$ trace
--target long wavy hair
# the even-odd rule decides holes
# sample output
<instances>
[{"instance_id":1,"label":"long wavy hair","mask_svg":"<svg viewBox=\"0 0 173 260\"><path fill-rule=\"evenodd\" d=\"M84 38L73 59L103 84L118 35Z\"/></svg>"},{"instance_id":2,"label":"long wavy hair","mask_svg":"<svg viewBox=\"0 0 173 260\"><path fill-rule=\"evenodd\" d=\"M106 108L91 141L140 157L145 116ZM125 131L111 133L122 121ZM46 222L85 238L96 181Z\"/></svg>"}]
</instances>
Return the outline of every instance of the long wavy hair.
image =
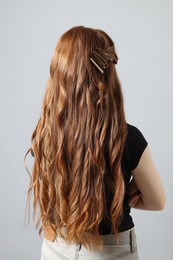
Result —
<instances>
[{"instance_id":1,"label":"long wavy hair","mask_svg":"<svg viewBox=\"0 0 173 260\"><path fill-rule=\"evenodd\" d=\"M108 66L102 74L89 58L94 50L98 48L106 49L113 46L114 55L118 59L112 39L103 31L99 29L88 28L83 26L77 26L70 29L61 36L54 51L50 66L50 76L47 81L41 114L31 138L31 145L24 157L24 163L27 155L30 151L34 157L34 162L28 190L27 203L30 199L31 192L34 191L33 202L33 217L37 217L36 228L40 223L39 236L46 226L50 225L53 231L59 236L64 238L68 244L80 242L91 251L91 244L96 248L102 250L102 241L99 230L101 222L106 215L111 223L111 233L115 234L115 238L118 239L118 228L123 215L123 206L125 187L121 166L121 161L127 133L127 125L125 120L124 103L121 86L114 63L110 62ZM106 196L108 188L113 194L110 209L107 208ZM64 226L66 227L66 237L61 233Z\"/></svg>"}]
</instances>

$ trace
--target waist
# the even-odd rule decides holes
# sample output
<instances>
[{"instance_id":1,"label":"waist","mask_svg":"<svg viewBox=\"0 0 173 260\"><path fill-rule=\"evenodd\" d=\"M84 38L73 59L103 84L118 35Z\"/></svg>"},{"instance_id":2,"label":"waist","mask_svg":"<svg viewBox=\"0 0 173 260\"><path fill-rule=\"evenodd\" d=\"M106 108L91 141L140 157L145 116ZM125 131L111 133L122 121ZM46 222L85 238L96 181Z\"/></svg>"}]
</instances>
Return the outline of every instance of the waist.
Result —
<instances>
[{"instance_id":1,"label":"waist","mask_svg":"<svg viewBox=\"0 0 173 260\"><path fill-rule=\"evenodd\" d=\"M116 241L115 236L115 234L100 234L101 237L104 245L110 245L121 244L128 243L130 238L133 232L133 234L135 234L135 230L134 227L131 228L125 231L121 232L119 232L119 237L118 241ZM52 229L50 225L47 225L44 232L44 237L48 240L52 242L54 242L57 237L57 235ZM62 232L65 236L66 231L66 227L65 225L62 229ZM86 236L90 236L90 234L86 232ZM55 229L55 225L53 224L52 225Z\"/></svg>"}]
</instances>

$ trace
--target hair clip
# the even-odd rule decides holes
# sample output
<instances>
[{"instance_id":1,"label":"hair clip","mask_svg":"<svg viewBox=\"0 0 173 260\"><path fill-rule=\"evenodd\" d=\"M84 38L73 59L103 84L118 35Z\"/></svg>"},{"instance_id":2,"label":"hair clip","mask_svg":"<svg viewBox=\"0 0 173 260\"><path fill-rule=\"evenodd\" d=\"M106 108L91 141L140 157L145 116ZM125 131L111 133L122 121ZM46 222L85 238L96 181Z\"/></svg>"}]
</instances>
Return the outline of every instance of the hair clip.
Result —
<instances>
[{"instance_id":1,"label":"hair clip","mask_svg":"<svg viewBox=\"0 0 173 260\"><path fill-rule=\"evenodd\" d=\"M93 60L94 59L90 57L90 59L93 63L101 72L101 73L105 73L104 72L100 66Z\"/></svg>"},{"instance_id":2,"label":"hair clip","mask_svg":"<svg viewBox=\"0 0 173 260\"><path fill-rule=\"evenodd\" d=\"M100 48L97 48L98 51L93 51L93 57L90 57L90 59L95 66L102 72L100 73L104 73L104 70L109 67L109 65L108 61L111 61L115 63L116 65L117 61L115 58L115 55L112 55L109 53ZM107 51L109 49L108 47ZM112 49L112 46L111 47Z\"/></svg>"}]
</instances>

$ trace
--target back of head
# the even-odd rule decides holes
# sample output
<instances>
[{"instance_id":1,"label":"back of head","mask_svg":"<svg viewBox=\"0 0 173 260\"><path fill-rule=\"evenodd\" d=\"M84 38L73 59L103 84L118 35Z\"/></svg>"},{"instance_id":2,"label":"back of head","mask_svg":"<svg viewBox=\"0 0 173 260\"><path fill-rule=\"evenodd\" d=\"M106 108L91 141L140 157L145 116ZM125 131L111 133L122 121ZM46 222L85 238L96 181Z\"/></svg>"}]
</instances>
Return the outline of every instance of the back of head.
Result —
<instances>
[{"instance_id":1,"label":"back of head","mask_svg":"<svg viewBox=\"0 0 173 260\"><path fill-rule=\"evenodd\" d=\"M89 80L94 79L106 79L100 72L99 74L97 69L93 67L89 58L92 56L93 51L96 51L99 47L103 50L108 50L110 54L114 55L115 59L118 60L114 47L114 44L112 40L104 31L97 29L87 28L83 26L79 26L71 29L64 33L57 44L52 60L51 64L50 71L52 78L55 74L63 77L72 77L73 80L74 77L86 79L86 76ZM109 67L103 75L107 74L112 75L115 69L112 62Z\"/></svg>"},{"instance_id":2,"label":"back of head","mask_svg":"<svg viewBox=\"0 0 173 260\"><path fill-rule=\"evenodd\" d=\"M97 247L100 241L98 236L99 232L99 225L105 215L112 224L112 231L117 234L123 208L124 184L121 168L121 160L127 132L124 110L123 97L121 87L116 71L115 65L118 59L112 39L102 30L77 26L64 33L58 42L53 55L50 67L50 75L47 84L40 118L31 138L32 143L31 148L35 158L30 187L34 189L34 213L36 209L37 201L40 209L41 232L47 223L54 223L57 234L61 235L61 229L65 224L67 232L66 239L68 243L81 242L88 248L91 242ZM107 210L106 199L106 191L108 187L114 195L111 208ZM86 233L91 234L90 241L85 238Z\"/></svg>"}]
</instances>

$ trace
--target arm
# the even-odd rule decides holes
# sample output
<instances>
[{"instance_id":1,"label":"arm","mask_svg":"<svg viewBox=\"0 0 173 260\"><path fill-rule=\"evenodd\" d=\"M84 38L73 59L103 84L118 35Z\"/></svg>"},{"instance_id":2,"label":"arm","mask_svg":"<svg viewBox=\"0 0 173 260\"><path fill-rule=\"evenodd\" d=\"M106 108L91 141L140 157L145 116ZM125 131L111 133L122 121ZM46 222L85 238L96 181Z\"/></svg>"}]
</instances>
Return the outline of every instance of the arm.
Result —
<instances>
[{"instance_id":1,"label":"arm","mask_svg":"<svg viewBox=\"0 0 173 260\"><path fill-rule=\"evenodd\" d=\"M147 144L147 146L144 151L136 168L135 169L131 171L133 178L132 182L129 189L129 196L130 194L129 205L132 207L137 209L148 210L163 210L165 206L166 202L166 198L164 189L159 173L156 168L154 164L149 146Z\"/></svg>"}]
</instances>

